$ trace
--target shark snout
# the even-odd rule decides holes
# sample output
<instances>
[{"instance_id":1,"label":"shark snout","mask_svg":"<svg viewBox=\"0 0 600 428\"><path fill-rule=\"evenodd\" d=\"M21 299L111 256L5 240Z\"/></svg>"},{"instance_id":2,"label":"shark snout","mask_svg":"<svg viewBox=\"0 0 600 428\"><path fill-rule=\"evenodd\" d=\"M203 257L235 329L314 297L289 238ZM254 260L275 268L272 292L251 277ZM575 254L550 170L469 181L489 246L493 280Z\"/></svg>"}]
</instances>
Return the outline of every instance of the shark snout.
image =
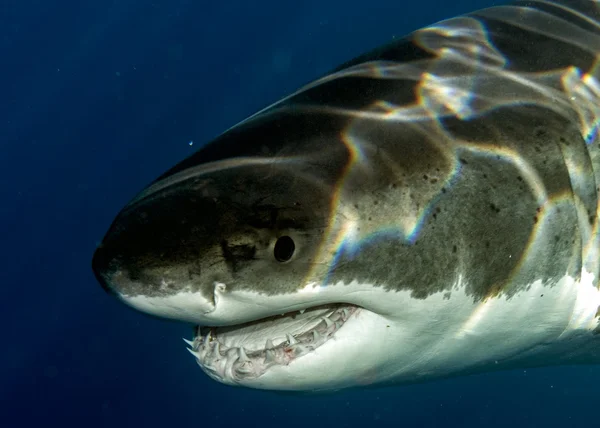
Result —
<instances>
[{"instance_id":1,"label":"shark snout","mask_svg":"<svg viewBox=\"0 0 600 428\"><path fill-rule=\"evenodd\" d=\"M113 292L107 277L109 270L110 263L111 259L110 254L102 244L100 244L95 251L92 260L92 269L97 280L101 286L106 292L111 293Z\"/></svg>"}]
</instances>

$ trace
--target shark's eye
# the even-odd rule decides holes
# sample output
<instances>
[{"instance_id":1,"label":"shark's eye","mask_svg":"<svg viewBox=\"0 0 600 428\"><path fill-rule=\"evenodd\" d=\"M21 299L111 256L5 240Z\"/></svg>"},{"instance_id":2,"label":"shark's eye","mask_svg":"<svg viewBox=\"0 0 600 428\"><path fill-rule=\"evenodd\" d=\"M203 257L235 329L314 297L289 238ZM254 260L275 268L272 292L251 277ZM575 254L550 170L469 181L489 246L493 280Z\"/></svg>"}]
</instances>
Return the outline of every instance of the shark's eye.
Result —
<instances>
[{"instance_id":1,"label":"shark's eye","mask_svg":"<svg viewBox=\"0 0 600 428\"><path fill-rule=\"evenodd\" d=\"M274 248L274 256L276 260L283 263L289 261L292 257L294 253L295 249L295 244L292 238L288 236L282 236L277 239Z\"/></svg>"}]
</instances>

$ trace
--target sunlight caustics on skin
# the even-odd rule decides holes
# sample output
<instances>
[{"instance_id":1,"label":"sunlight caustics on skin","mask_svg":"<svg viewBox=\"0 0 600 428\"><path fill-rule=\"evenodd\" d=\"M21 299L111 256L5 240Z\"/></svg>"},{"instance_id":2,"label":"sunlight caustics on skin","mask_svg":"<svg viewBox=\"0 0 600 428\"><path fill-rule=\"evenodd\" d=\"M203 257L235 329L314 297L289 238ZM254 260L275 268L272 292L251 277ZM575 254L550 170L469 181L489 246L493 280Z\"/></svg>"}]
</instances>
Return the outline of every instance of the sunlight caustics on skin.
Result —
<instances>
[{"instance_id":1,"label":"sunlight caustics on skin","mask_svg":"<svg viewBox=\"0 0 600 428\"><path fill-rule=\"evenodd\" d=\"M278 390L331 390L377 384L406 383L510 368L599 362L600 180L600 2L588 0L537 0L494 7L434 24L350 61L236 125L156 179L120 212L94 256L93 269L104 288L127 304L145 313L195 324L193 339L186 341L199 365L212 379L231 385Z\"/></svg>"}]
</instances>

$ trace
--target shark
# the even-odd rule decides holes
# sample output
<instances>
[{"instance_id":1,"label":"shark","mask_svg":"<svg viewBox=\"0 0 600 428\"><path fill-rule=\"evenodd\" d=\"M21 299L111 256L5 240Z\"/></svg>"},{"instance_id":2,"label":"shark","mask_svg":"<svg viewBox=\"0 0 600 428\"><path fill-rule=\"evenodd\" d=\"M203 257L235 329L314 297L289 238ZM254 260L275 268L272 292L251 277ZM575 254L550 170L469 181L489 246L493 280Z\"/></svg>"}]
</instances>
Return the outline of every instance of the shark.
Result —
<instances>
[{"instance_id":1,"label":"shark","mask_svg":"<svg viewBox=\"0 0 600 428\"><path fill-rule=\"evenodd\" d=\"M600 362L599 221L600 145L600 2L591 0L530 0L496 6L435 23L349 61L229 129L150 183L119 212L93 256L92 269L103 288L128 306L144 313L193 325L194 336L187 343L195 361L210 378L228 385L280 391L332 391L349 388L412 383L514 368L596 363Z\"/></svg>"}]
</instances>

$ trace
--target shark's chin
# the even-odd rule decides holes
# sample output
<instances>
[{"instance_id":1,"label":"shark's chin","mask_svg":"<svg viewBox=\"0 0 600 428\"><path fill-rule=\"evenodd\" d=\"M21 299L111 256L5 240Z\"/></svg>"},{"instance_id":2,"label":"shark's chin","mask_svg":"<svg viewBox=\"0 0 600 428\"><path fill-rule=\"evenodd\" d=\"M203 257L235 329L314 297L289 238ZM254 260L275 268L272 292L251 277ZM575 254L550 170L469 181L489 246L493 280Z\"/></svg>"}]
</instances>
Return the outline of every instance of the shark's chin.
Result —
<instances>
[{"instance_id":1,"label":"shark's chin","mask_svg":"<svg viewBox=\"0 0 600 428\"><path fill-rule=\"evenodd\" d=\"M335 340L336 334L352 318L365 310L353 304L340 303L323 305L255 320L242 324L217 327L196 327L194 341L185 341L193 348L189 350L196 358L199 365L211 378L226 384L240 384L259 378L274 367L288 366L293 362L310 354L328 342Z\"/></svg>"}]
</instances>

